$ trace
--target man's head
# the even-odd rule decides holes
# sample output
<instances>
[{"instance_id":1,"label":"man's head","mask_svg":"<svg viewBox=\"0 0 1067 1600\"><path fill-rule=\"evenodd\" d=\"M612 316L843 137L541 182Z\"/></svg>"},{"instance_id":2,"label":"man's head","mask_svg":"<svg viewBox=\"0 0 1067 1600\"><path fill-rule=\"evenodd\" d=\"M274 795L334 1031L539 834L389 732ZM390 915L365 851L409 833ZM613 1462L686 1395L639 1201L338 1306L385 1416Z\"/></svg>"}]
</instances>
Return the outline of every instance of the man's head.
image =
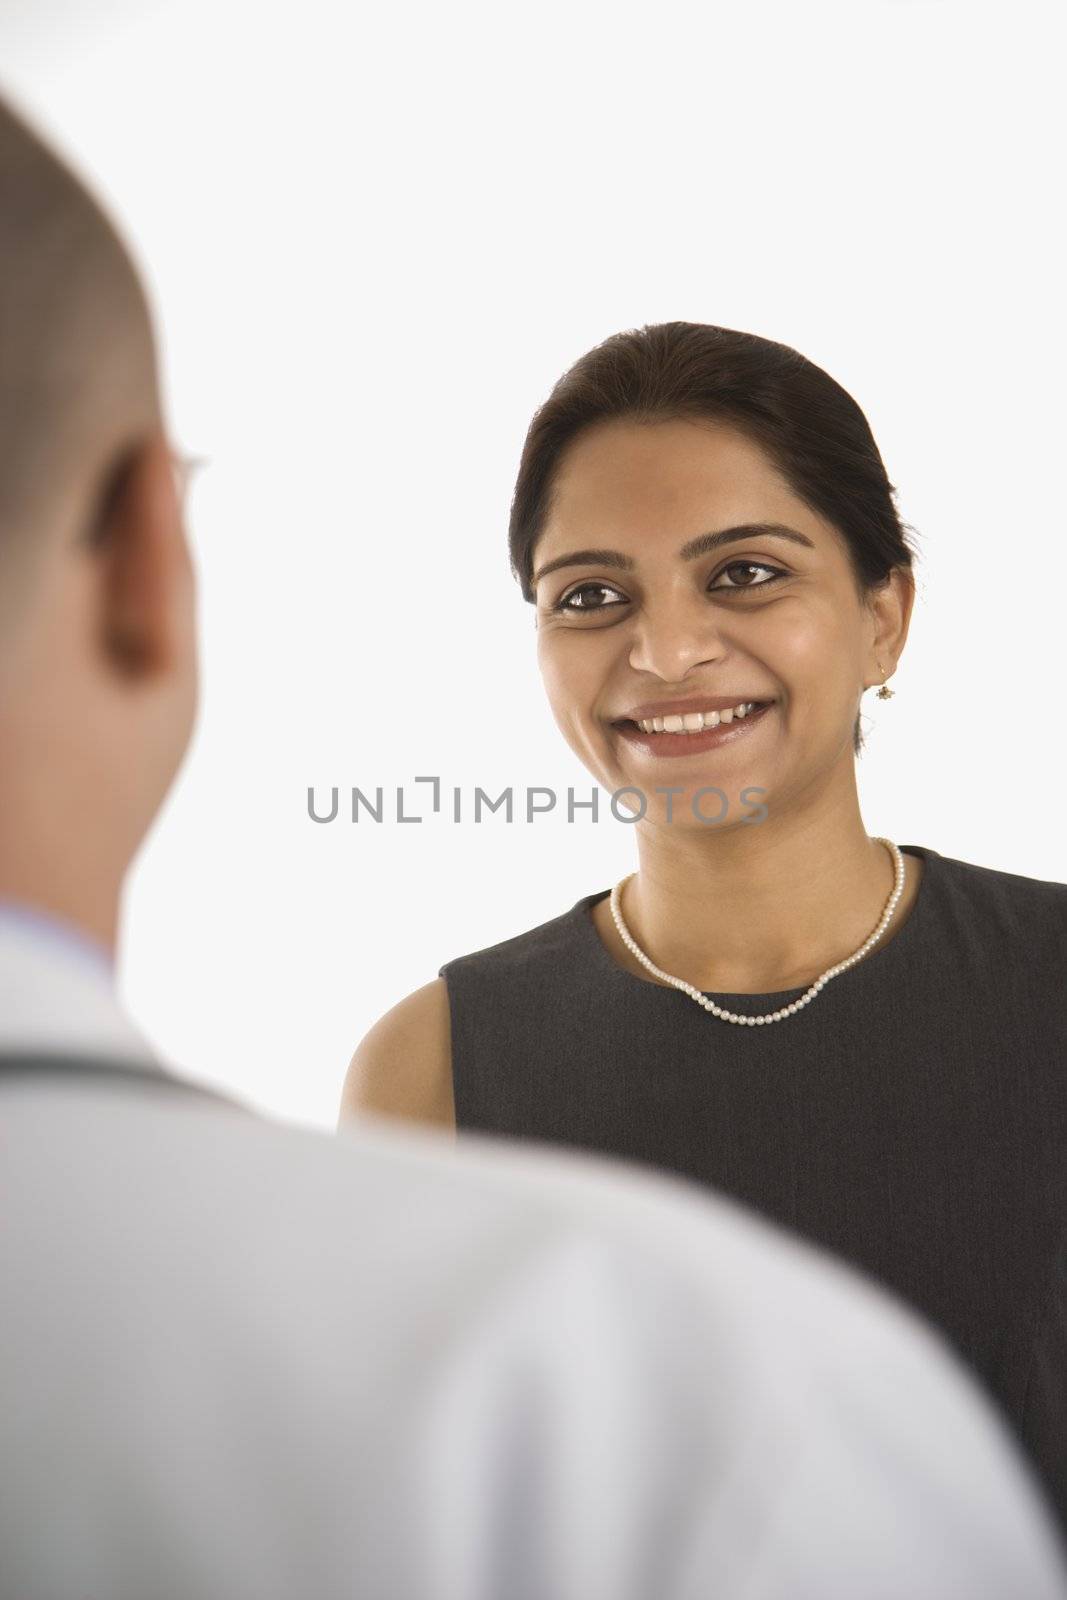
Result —
<instances>
[{"instance_id":1,"label":"man's head","mask_svg":"<svg viewBox=\"0 0 1067 1600\"><path fill-rule=\"evenodd\" d=\"M7 106L0 102L0 892L69 917L112 944L122 879L182 760L196 713L195 587L159 394L150 314L136 273L114 229L77 179Z\"/></svg>"}]
</instances>

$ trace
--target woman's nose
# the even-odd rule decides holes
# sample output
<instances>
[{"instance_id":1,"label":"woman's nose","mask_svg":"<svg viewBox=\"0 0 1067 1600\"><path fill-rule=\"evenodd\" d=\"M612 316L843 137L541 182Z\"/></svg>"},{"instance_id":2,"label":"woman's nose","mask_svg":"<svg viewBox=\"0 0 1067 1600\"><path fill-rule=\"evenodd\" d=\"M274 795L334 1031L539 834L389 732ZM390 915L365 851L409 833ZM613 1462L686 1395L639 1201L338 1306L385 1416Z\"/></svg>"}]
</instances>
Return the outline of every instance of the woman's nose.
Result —
<instances>
[{"instance_id":1,"label":"woman's nose","mask_svg":"<svg viewBox=\"0 0 1067 1600\"><path fill-rule=\"evenodd\" d=\"M710 607L688 597L647 602L636 617L629 661L634 671L656 677L666 682L680 682L696 664L722 659L728 652L721 630L721 619L715 617Z\"/></svg>"}]
</instances>

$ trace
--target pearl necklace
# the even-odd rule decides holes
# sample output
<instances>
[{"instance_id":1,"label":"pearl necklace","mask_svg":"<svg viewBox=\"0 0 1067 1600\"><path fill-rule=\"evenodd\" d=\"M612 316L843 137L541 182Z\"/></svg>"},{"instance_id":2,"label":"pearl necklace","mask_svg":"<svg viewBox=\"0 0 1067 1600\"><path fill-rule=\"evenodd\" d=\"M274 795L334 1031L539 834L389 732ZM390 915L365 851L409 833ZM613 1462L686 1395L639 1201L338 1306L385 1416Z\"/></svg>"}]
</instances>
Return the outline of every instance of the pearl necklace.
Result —
<instances>
[{"instance_id":1,"label":"pearl necklace","mask_svg":"<svg viewBox=\"0 0 1067 1600\"><path fill-rule=\"evenodd\" d=\"M802 997L776 1012L758 1015L739 1015L723 1009L686 981L662 971L640 950L626 926L621 913L621 891L635 874L631 874L616 884L611 894L611 911L621 938L631 952L651 973L688 995L708 1011L725 1021L745 1025L760 1025L779 1021L796 1013L811 1001L831 978L848 969L861 959L883 934L895 910L903 890L905 873L903 856L896 844L887 838L879 837L875 841L886 845L894 861L895 882L879 923L874 932L851 956L822 973L812 984Z\"/></svg>"}]
</instances>

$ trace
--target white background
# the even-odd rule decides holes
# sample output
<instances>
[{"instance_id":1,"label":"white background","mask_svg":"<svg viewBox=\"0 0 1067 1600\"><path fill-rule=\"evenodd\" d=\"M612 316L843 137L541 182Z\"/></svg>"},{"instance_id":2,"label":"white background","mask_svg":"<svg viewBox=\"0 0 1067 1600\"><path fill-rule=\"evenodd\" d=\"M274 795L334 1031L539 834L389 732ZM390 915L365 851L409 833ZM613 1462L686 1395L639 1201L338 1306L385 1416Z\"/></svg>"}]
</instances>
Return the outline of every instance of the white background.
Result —
<instances>
[{"instance_id":1,"label":"white background","mask_svg":"<svg viewBox=\"0 0 1067 1600\"><path fill-rule=\"evenodd\" d=\"M129 882L121 976L125 1000L164 1055L276 1115L331 1128L351 1049L378 1015L452 959L549 919L634 867L627 824L579 822L312 823L306 788L411 786L415 774L439 773L447 789L594 786L555 730L537 675L532 614L508 571L505 530L518 457L532 412L573 359L615 330L673 318L720 323L788 342L831 372L864 407L920 546L917 610L891 702L864 696L868 747L858 766L867 831L1028 876L1067 880L1062 826L1064 363L1060 7L900 0L810 5L325 5L0 0L0 84L78 164L119 221L153 289L177 442L211 459L189 503L201 588L204 695L194 746Z\"/></svg>"}]
</instances>

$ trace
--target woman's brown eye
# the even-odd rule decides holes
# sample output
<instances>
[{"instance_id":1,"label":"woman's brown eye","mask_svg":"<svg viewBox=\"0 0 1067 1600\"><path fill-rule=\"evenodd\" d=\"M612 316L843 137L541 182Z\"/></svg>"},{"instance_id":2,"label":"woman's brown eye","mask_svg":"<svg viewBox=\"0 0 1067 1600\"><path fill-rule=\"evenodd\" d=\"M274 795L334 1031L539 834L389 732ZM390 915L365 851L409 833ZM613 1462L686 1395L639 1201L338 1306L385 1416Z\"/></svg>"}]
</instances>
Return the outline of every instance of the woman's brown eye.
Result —
<instances>
[{"instance_id":1,"label":"woman's brown eye","mask_svg":"<svg viewBox=\"0 0 1067 1600\"><path fill-rule=\"evenodd\" d=\"M591 604L587 601L583 601L578 604L571 604L580 596L599 593L604 594L611 594L615 592L609 586L601 584L587 584L570 591L562 597L553 609L559 611L591 611L606 608L601 605Z\"/></svg>"},{"instance_id":2,"label":"woman's brown eye","mask_svg":"<svg viewBox=\"0 0 1067 1600\"><path fill-rule=\"evenodd\" d=\"M722 585L717 582L710 587L722 589L753 589L767 587L785 574L779 570L762 563L748 562L734 562L721 571L719 578L738 571L745 572L760 571L772 574L769 579L756 583L737 583L731 580L728 584Z\"/></svg>"}]
</instances>

